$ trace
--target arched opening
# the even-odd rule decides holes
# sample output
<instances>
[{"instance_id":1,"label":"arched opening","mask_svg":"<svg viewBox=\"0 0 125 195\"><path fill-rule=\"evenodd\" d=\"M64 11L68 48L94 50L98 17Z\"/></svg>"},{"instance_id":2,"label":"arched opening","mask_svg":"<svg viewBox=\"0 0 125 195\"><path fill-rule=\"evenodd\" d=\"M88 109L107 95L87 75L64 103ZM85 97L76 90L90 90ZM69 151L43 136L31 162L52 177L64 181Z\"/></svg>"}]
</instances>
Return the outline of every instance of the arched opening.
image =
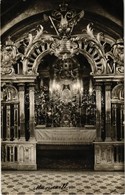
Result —
<instances>
[{"instance_id":1,"label":"arched opening","mask_svg":"<svg viewBox=\"0 0 125 195\"><path fill-rule=\"evenodd\" d=\"M81 54L73 58L62 60L57 58L53 55L47 55L43 57L38 67L38 75L36 79L35 90L35 125L43 125L40 127L87 127L94 128L96 120L95 115L96 110L95 107L95 94L94 83L93 79L91 75L91 67L87 59Z\"/></svg>"},{"instance_id":2,"label":"arched opening","mask_svg":"<svg viewBox=\"0 0 125 195\"><path fill-rule=\"evenodd\" d=\"M124 85L121 83L117 85L112 89L112 127L113 135L113 139L115 139L119 141L123 140L124 138Z\"/></svg>"},{"instance_id":3,"label":"arched opening","mask_svg":"<svg viewBox=\"0 0 125 195\"><path fill-rule=\"evenodd\" d=\"M96 123L96 115L95 92L94 81L91 72L92 72L90 64L86 58L81 54L69 59L63 60L59 59L53 55L48 54L42 58L37 70L38 75L35 82L35 132L36 138L38 142L37 147L37 161L38 169L49 169L47 168L56 169L54 168L63 169L67 169L69 168L74 169L89 170L93 170L94 160L94 151L93 140L95 139L96 133L95 127ZM81 142L80 139L83 139L87 141L87 145L80 145L76 146L76 142ZM70 146L66 146L69 140ZM51 138L53 140L51 143Z\"/></svg>"},{"instance_id":4,"label":"arched opening","mask_svg":"<svg viewBox=\"0 0 125 195\"><path fill-rule=\"evenodd\" d=\"M2 113L1 122L1 136L2 140L6 141L8 140L13 141L17 139L19 139L20 135L20 131L19 126L20 126L19 121L19 101L17 88L10 84L7 85L3 85L1 91L1 109Z\"/></svg>"}]
</instances>

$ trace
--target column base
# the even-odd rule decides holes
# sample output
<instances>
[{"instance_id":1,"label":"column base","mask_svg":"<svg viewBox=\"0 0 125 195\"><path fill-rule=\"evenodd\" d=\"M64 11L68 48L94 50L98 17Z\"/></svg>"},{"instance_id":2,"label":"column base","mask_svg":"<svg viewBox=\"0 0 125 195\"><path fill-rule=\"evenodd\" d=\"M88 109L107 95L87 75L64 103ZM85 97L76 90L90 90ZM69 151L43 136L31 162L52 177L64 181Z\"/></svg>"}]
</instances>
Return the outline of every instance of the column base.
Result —
<instances>
[{"instance_id":1,"label":"column base","mask_svg":"<svg viewBox=\"0 0 125 195\"><path fill-rule=\"evenodd\" d=\"M102 141L101 137L97 137L96 140L96 142L102 142Z\"/></svg>"},{"instance_id":2,"label":"column base","mask_svg":"<svg viewBox=\"0 0 125 195\"><path fill-rule=\"evenodd\" d=\"M19 137L21 138L17 141L26 141L25 137ZM16 140L15 139L15 141L16 141Z\"/></svg>"},{"instance_id":3,"label":"column base","mask_svg":"<svg viewBox=\"0 0 125 195\"><path fill-rule=\"evenodd\" d=\"M105 142L111 142L114 141L110 138L112 137L106 137Z\"/></svg>"},{"instance_id":4,"label":"column base","mask_svg":"<svg viewBox=\"0 0 125 195\"><path fill-rule=\"evenodd\" d=\"M33 141L37 142L36 141L35 137L30 137L29 141L31 142L35 142Z\"/></svg>"},{"instance_id":5,"label":"column base","mask_svg":"<svg viewBox=\"0 0 125 195\"><path fill-rule=\"evenodd\" d=\"M124 170L124 160L122 160L122 163L120 159L124 159L124 151L123 153L119 153L119 151L123 151L124 149L124 142L120 142L116 141L115 142L111 141L113 142L94 142L95 156L94 166L94 170L107 171L118 170L116 171ZM116 150L117 146L120 149L118 150Z\"/></svg>"}]
</instances>

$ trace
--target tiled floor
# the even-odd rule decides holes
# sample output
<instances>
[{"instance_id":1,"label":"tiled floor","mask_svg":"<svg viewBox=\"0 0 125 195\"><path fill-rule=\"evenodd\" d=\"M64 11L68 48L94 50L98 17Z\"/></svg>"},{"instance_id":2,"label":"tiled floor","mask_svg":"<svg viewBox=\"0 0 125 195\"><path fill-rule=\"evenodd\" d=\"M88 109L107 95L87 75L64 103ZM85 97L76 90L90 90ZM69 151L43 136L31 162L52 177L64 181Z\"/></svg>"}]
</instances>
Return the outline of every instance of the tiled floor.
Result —
<instances>
[{"instance_id":1,"label":"tiled floor","mask_svg":"<svg viewBox=\"0 0 125 195\"><path fill-rule=\"evenodd\" d=\"M22 194L29 195L35 195L33 194L40 195L73 195L98 194L102 195L103 194L107 195L114 194L124 194L125 190L124 189L124 173L122 172L98 172L66 171L52 171L48 170L50 171L3 171L2 174L2 195L8 194L17 195L24 195Z\"/></svg>"}]
</instances>

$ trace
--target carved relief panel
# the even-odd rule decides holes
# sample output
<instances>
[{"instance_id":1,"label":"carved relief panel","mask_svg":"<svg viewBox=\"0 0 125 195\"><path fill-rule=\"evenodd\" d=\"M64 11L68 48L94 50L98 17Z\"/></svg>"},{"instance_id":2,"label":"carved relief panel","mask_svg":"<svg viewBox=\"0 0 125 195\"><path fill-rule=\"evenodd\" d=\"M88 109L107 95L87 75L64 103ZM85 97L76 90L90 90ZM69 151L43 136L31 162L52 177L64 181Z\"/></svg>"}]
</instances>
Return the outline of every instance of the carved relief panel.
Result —
<instances>
[{"instance_id":1,"label":"carved relief panel","mask_svg":"<svg viewBox=\"0 0 125 195\"><path fill-rule=\"evenodd\" d=\"M113 163L113 146L109 144L110 145L105 145L99 144L101 145L95 145L95 150L96 148L95 152L96 164L102 165L105 164L109 164Z\"/></svg>"}]
</instances>

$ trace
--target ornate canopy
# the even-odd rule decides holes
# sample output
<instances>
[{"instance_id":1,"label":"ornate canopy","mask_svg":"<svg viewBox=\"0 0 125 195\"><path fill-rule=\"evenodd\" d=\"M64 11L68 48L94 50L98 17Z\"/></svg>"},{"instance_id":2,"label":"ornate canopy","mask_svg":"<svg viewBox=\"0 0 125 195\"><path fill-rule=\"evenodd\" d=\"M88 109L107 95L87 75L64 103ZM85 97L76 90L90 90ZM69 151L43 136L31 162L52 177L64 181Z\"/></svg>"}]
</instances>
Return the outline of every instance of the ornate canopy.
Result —
<instances>
[{"instance_id":1,"label":"ornate canopy","mask_svg":"<svg viewBox=\"0 0 125 195\"><path fill-rule=\"evenodd\" d=\"M116 40L100 32L94 32L94 24L90 23L87 24L86 29L84 29L78 34L73 34L73 29L82 18L84 19L85 11L76 11L69 9L67 4L63 4L59 6L59 9L52 11L50 15L44 14L44 19L47 23L50 19L51 27L55 30L56 34L51 34L47 33L41 24L31 31L22 36L21 38L13 42L9 36L7 41L2 46L2 70L1 68L2 75L15 75L14 66L17 66L17 64L21 64L23 69L22 74L25 75L37 75L37 70L42 58L48 54L55 56L63 61L70 58L73 58L77 55L81 54L85 56L89 62L91 66L91 70L93 75L123 75L124 70L123 63L123 40L120 38Z\"/></svg>"}]
</instances>

